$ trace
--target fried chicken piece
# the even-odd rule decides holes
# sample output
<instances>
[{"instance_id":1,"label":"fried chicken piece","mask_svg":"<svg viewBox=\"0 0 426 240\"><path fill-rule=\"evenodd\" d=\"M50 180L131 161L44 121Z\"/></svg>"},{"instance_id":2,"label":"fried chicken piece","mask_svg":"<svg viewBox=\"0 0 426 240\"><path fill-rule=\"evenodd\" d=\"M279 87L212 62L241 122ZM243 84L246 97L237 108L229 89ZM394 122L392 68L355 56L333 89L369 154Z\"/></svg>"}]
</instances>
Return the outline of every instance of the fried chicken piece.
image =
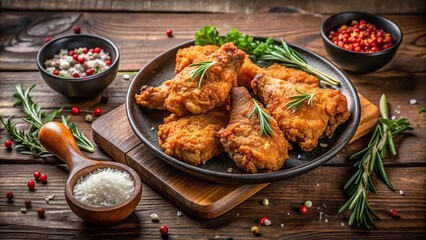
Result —
<instances>
[{"instance_id":1,"label":"fried chicken piece","mask_svg":"<svg viewBox=\"0 0 426 240\"><path fill-rule=\"evenodd\" d=\"M244 63L241 68L238 74L238 80L237 78L238 86L243 86L247 88L251 88L251 82L256 75L262 71L262 69L251 61L249 55L246 55L245 60L244 58Z\"/></svg>"},{"instance_id":2,"label":"fried chicken piece","mask_svg":"<svg viewBox=\"0 0 426 240\"><path fill-rule=\"evenodd\" d=\"M215 45L208 45L204 46L196 45L195 46L191 46L186 48L179 49L176 55L176 61L175 72L177 73L181 72L184 68L191 64L196 62L200 62L207 58L209 55L216 51L219 47Z\"/></svg>"},{"instance_id":3,"label":"fried chicken piece","mask_svg":"<svg viewBox=\"0 0 426 240\"><path fill-rule=\"evenodd\" d=\"M152 109L165 110L164 103L165 100L169 93L170 86L172 82L172 80L168 80L164 82L163 83L163 84L157 87L154 87L146 85L142 86L140 90L140 94L136 94L135 96L137 104L139 104L149 109Z\"/></svg>"},{"instance_id":4,"label":"fried chicken piece","mask_svg":"<svg viewBox=\"0 0 426 240\"><path fill-rule=\"evenodd\" d=\"M254 104L249 93L245 87L238 87L231 90L231 113L229 125L225 128L220 130L218 134L220 141L224 146L225 150L238 166L248 173L252 173L278 171L282 167L285 160L288 159L288 149L289 145L282 132L274 119L268 120L272 130L271 136L259 135L260 128L259 121L257 114L252 115L252 118L247 118L254 107ZM265 112L269 114L263 107L261 103L258 103Z\"/></svg>"},{"instance_id":5,"label":"fried chicken piece","mask_svg":"<svg viewBox=\"0 0 426 240\"><path fill-rule=\"evenodd\" d=\"M226 43L220 47L217 51L204 60L217 62L206 71L200 87L198 87L200 76L190 80L192 73L197 67L187 67L174 77L167 97L164 104L165 108L181 117L191 114L198 114L207 112L217 107L224 105L228 98L231 88L237 85L237 76L245 57L245 53L234 46L234 43Z\"/></svg>"},{"instance_id":6,"label":"fried chicken piece","mask_svg":"<svg viewBox=\"0 0 426 240\"><path fill-rule=\"evenodd\" d=\"M313 87L319 87L319 79L316 77L310 74L303 71L283 66L279 64L275 63L265 69L265 73L275 78L287 81L293 83L302 83L311 85Z\"/></svg>"},{"instance_id":7,"label":"fried chicken piece","mask_svg":"<svg viewBox=\"0 0 426 240\"><path fill-rule=\"evenodd\" d=\"M180 118L174 114L172 114L164 119L164 124L159 126L158 136L160 146L165 153L192 165L196 166L206 162L213 157L222 153L223 152L223 148L217 136L217 132L228 124L229 118L229 112L214 110L204 114L185 116L187 117Z\"/></svg>"},{"instance_id":8,"label":"fried chicken piece","mask_svg":"<svg viewBox=\"0 0 426 240\"><path fill-rule=\"evenodd\" d=\"M331 138L338 125L342 124L349 118L350 114L346 97L338 90L317 88L306 84L300 84L292 83L273 78L267 75L258 74L252 82L252 87L257 95L260 97L273 117L277 120L279 126L284 133L287 140L291 142L297 142L303 151L312 151L318 144L318 139L323 138ZM313 104L312 108L305 102L301 105L297 111L288 110L286 104L291 101L290 96L301 95L296 90L309 94L314 93Z\"/></svg>"}]
</instances>

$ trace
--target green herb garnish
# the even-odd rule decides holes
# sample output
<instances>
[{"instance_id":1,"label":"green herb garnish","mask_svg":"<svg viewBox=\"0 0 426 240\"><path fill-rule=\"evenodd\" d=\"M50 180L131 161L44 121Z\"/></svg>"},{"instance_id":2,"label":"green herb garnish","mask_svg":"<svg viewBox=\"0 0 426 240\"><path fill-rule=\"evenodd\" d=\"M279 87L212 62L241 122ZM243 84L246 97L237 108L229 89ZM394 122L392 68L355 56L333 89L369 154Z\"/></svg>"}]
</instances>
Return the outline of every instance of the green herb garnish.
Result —
<instances>
[{"instance_id":1,"label":"green herb garnish","mask_svg":"<svg viewBox=\"0 0 426 240\"><path fill-rule=\"evenodd\" d=\"M426 111L424 107L419 107L418 112L421 113L425 112Z\"/></svg>"},{"instance_id":2,"label":"green herb garnish","mask_svg":"<svg viewBox=\"0 0 426 240\"><path fill-rule=\"evenodd\" d=\"M46 157L51 155L41 144L38 139L38 133L43 124L53 120L62 110L62 108L56 110L46 115L46 112L36 103L32 101L30 93L36 85L35 83L26 90L23 89L22 84L18 84L16 87L17 92L13 95L19 100L12 106L21 106L25 114L24 121L30 124L30 126L27 132L16 128L17 123L12 123L13 115L7 118L7 120L0 116L0 121L5 127L5 128L12 138L17 144L14 148L22 154L32 155L38 157ZM94 152L94 145L81 133L80 133L73 123L68 123L68 118L62 117L64 125L68 127L76 140L77 144L80 148L89 152Z\"/></svg>"},{"instance_id":3,"label":"green herb garnish","mask_svg":"<svg viewBox=\"0 0 426 240\"><path fill-rule=\"evenodd\" d=\"M259 135L261 136L263 135L267 136L271 136L272 134L272 129L269 123L269 120L272 120L272 117L271 117L262 109L254 98L252 98L253 103L254 101L254 106L252 111L251 112L248 117L250 119L254 114L255 112L257 115L259 120L260 128Z\"/></svg>"},{"instance_id":4,"label":"green herb garnish","mask_svg":"<svg viewBox=\"0 0 426 240\"><path fill-rule=\"evenodd\" d=\"M93 75L94 75L98 74L102 72L102 69L101 68L97 68L94 72Z\"/></svg>"},{"instance_id":5,"label":"green herb garnish","mask_svg":"<svg viewBox=\"0 0 426 240\"><path fill-rule=\"evenodd\" d=\"M276 62L288 67L297 68L317 76L323 84L334 86L339 86L340 81L332 77L309 65L305 59L296 51L288 45L285 41L281 39L281 45L276 45L274 40L270 38L263 42L259 41L254 41L252 37L240 32L236 29L231 29L229 33L221 37L215 27L211 26L204 26L194 34L195 44L200 45L209 45L207 44L221 45L227 42L232 42L240 49L249 54L253 61L257 63L265 62L269 64Z\"/></svg>"},{"instance_id":6,"label":"green herb garnish","mask_svg":"<svg viewBox=\"0 0 426 240\"><path fill-rule=\"evenodd\" d=\"M198 86L199 89L201 87L202 81L207 70L217 62L213 61L202 61L204 62L194 63L189 65L190 67L197 66L198 66L198 68L191 71L190 70L191 78L188 80L191 81L198 76L200 76Z\"/></svg>"},{"instance_id":7,"label":"green herb garnish","mask_svg":"<svg viewBox=\"0 0 426 240\"><path fill-rule=\"evenodd\" d=\"M288 107L287 110L289 110L293 109L292 112L292 113L296 112L301 105L307 100L308 100L308 105L311 107L313 107L313 97L316 95L313 93L309 94L305 93L302 92L297 89L294 89L301 95L296 95L288 97L293 101L288 102L286 105Z\"/></svg>"},{"instance_id":8,"label":"green herb garnish","mask_svg":"<svg viewBox=\"0 0 426 240\"><path fill-rule=\"evenodd\" d=\"M388 178L382 161L386 156L388 148L393 156L397 154L393 140L394 136L406 130L412 130L409 122L406 118L402 118L394 120L389 119L388 109L387 105L386 96L383 94L380 99L380 114L381 116L369 143L366 148L354 154L349 158L352 160L358 160L354 165L357 169L355 173L346 184L344 188L347 194L351 198L338 210L341 212L347 209L352 210L348 225L355 225L359 228L365 228L376 227L373 218L380 219L368 203L368 192L377 193L370 175L374 170L389 188L393 190L393 187Z\"/></svg>"}]
</instances>

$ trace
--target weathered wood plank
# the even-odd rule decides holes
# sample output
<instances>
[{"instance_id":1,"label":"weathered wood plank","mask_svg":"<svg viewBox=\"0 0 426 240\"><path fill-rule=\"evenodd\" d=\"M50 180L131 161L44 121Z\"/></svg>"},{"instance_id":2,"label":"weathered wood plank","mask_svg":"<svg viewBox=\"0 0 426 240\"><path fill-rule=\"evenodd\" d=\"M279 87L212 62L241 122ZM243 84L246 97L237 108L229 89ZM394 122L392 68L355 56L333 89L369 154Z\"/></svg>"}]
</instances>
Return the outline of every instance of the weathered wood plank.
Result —
<instances>
[{"instance_id":1,"label":"weathered wood plank","mask_svg":"<svg viewBox=\"0 0 426 240\"><path fill-rule=\"evenodd\" d=\"M121 51L120 71L137 70L158 54L186 40L192 39L194 33L202 26L208 24L217 26L220 32L225 33L231 28L236 28L251 35L279 38L284 38L289 42L308 48L326 57L320 33L320 27L326 16L295 13L217 14L135 13L105 13L85 12L81 14L74 12L53 13L39 12L8 12L0 16L0 47L0 70L36 70L35 55L47 36L57 37L68 34L72 34L72 25L80 25L83 33L102 35L114 41ZM426 25L423 16L387 15L390 19L394 20L402 29L404 33L404 40L394 60L381 71L399 71L422 72L426 71L426 53L423 34L426 30ZM164 32L171 27L174 31L174 38L168 38ZM51 27L53 22L57 22L60 17L65 23L59 26ZM296 27L302 22L304 27Z\"/></svg>"},{"instance_id":2,"label":"weathered wood plank","mask_svg":"<svg viewBox=\"0 0 426 240\"><path fill-rule=\"evenodd\" d=\"M312 0L305 1L287 0L275 0L271 1L265 0L239 0L235 1L227 0L206 1L194 0L177 1L159 0L147 0L143 1L127 0L114 0L90 1L78 0L74 1L48 0L41 1L21 0L2 0L1 7L5 9L47 10L65 10L96 11L137 11L160 12L216 12L239 13L247 13L277 11L283 11L287 12L296 11L300 11L312 13L332 13L344 11L363 11L381 13L424 13L426 9L424 1L420 0L398 1L399 0L385 1L376 0L370 1L352 1L344 3L338 0L327 0L319 2Z\"/></svg>"},{"instance_id":3,"label":"weathered wood plank","mask_svg":"<svg viewBox=\"0 0 426 240\"><path fill-rule=\"evenodd\" d=\"M304 238L335 238L339 239L351 237L360 238L391 239L421 238L426 236L426 221L424 213L426 209L426 176L424 167L413 167L409 168L389 167L388 173L397 190L403 189L405 196L400 195L398 191L393 192L374 177L378 193L368 195L373 208L382 220L377 222L378 230L366 231L350 228L347 223L350 212L340 214L336 212L346 199L342 191L343 186L354 170L348 167L322 167L301 176L272 184L234 209L220 217L213 220L205 220L190 218L189 216L177 217L176 213L179 209L160 196L148 186L144 184L142 199L135 213L121 223L109 227L92 225L85 223L72 213L66 204L63 191L68 172L65 165L44 165L0 164L0 226L0 235L2 239L38 238L48 233L51 238L62 238L66 237L79 238L126 238L137 237L147 239L159 239L158 227L162 225L168 225L171 239L205 239L217 236L238 239L260 239L253 236L249 229L262 217L267 216L272 222L272 226L261 227L261 239ZM47 185L37 184L34 192L29 191L25 183L31 178L35 169L48 174L49 178ZM306 200L310 200L314 203L307 216L298 215L296 208ZM19 211L26 199L32 199L33 207L25 215ZM37 207L43 207L47 210L45 219L39 219L35 211ZM9 190L15 193L14 203L7 203L5 195ZM393 219L387 214L392 207L396 209L401 218ZM160 215L160 223L151 222L149 216L152 212ZM48 204L44 201L44 197L54 193L56 198ZM263 206L261 202L263 198L268 198L270 202L269 206ZM319 212L323 212L324 219L319 223Z\"/></svg>"}]
</instances>

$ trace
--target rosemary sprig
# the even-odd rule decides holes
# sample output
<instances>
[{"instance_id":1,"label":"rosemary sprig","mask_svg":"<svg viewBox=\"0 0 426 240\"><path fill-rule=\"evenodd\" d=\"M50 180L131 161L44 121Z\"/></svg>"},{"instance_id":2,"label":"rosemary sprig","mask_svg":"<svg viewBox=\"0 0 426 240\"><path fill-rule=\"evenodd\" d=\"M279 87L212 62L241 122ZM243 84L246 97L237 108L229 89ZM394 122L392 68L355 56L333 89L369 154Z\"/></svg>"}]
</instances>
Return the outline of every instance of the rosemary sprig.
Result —
<instances>
[{"instance_id":1,"label":"rosemary sprig","mask_svg":"<svg viewBox=\"0 0 426 240\"><path fill-rule=\"evenodd\" d=\"M66 126L70 131L74 137L76 141L78 147L83 150L90 152L92 152L94 151L94 147L93 145L87 137L82 133L80 133L74 123L69 122L69 120L70 116L69 116L65 118L62 114L62 124Z\"/></svg>"},{"instance_id":2,"label":"rosemary sprig","mask_svg":"<svg viewBox=\"0 0 426 240\"><path fill-rule=\"evenodd\" d=\"M190 70L191 78L188 80L191 81L198 76L200 76L198 86L199 89L201 87L202 81L207 70L217 62L214 61L205 61L201 62L195 63L189 65L190 67L197 66L199 67L195 69L191 71Z\"/></svg>"},{"instance_id":3,"label":"rosemary sprig","mask_svg":"<svg viewBox=\"0 0 426 240\"><path fill-rule=\"evenodd\" d=\"M296 95L288 97L293 101L291 101L286 104L287 108L287 110L289 110L293 109L292 112L292 113L296 112L301 105L307 100L308 100L308 105L311 107L313 107L313 99L315 95L314 93L308 94L309 93L304 93L298 90L298 89L294 89L301 95Z\"/></svg>"},{"instance_id":4,"label":"rosemary sprig","mask_svg":"<svg viewBox=\"0 0 426 240\"><path fill-rule=\"evenodd\" d=\"M16 87L17 92L13 95L19 100L12 106L21 106L25 114L25 118L22 119L31 125L27 132L25 132L16 128L16 123L12 124L13 115L6 120L2 117L0 117L0 121L16 143L18 143L15 147L20 153L32 155L38 157L44 157L48 155L47 151L40 143L38 139L38 132L42 125L54 119L62 110L62 108L56 110L46 115L46 113L37 103L33 102L30 93L34 88L36 84L31 85L27 90L24 90L22 84L18 84ZM94 152L94 145L81 133L80 133L73 123L68 123L68 117L65 125L68 127L76 140L77 144L80 148L89 152Z\"/></svg>"},{"instance_id":5,"label":"rosemary sprig","mask_svg":"<svg viewBox=\"0 0 426 240\"><path fill-rule=\"evenodd\" d=\"M368 203L368 192L377 193L371 178L373 169L389 188L393 190L393 187L388 178L383 164L383 160L386 156L388 148L393 156L397 154L393 141L394 136L404 131L412 129L409 122L406 118L402 118L394 120L389 119L386 97L383 93L380 100L380 114L381 116L369 143L366 148L354 154L349 158L352 160L358 160L354 165L357 169L354 175L349 179L344 188L347 194L351 198L338 210L341 212L347 209L352 210L349 220L350 225L355 225L359 228L366 228L375 227L375 223L373 218L380 219Z\"/></svg>"},{"instance_id":6,"label":"rosemary sprig","mask_svg":"<svg viewBox=\"0 0 426 240\"><path fill-rule=\"evenodd\" d=\"M252 99L253 103L254 101L254 106L248 117L250 119L254 114L255 112L257 115L259 120L260 128L259 134L260 136L264 135L267 136L271 136L272 134L272 129L269 123L269 120L273 120L272 119L259 105L257 101L253 98Z\"/></svg>"},{"instance_id":7,"label":"rosemary sprig","mask_svg":"<svg viewBox=\"0 0 426 240\"><path fill-rule=\"evenodd\" d=\"M101 68L97 68L94 72L93 75L94 75L98 74L102 72L102 69Z\"/></svg>"},{"instance_id":8,"label":"rosemary sprig","mask_svg":"<svg viewBox=\"0 0 426 240\"><path fill-rule=\"evenodd\" d=\"M340 81L309 65L305 59L295 50L288 45L282 38L281 41L281 45L276 45L273 39L269 38L265 41L253 41L253 37L240 32L236 29L232 29L225 36L221 36L214 26L204 26L194 34L195 44L200 45L209 45L207 44L221 45L228 42L232 42L240 49L249 54L253 61L259 64L266 61L269 64L276 62L288 67L296 68L315 75L319 78L321 83L332 86L339 86Z\"/></svg>"}]
</instances>

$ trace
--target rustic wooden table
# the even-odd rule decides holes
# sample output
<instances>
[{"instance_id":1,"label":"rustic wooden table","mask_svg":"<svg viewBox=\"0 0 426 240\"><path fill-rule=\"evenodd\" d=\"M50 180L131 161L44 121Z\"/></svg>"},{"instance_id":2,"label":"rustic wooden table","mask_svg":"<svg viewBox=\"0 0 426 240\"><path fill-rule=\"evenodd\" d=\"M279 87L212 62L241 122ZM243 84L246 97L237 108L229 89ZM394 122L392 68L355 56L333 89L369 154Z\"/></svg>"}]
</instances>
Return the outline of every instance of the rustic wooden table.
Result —
<instances>
[{"instance_id":1,"label":"rustic wooden table","mask_svg":"<svg viewBox=\"0 0 426 240\"><path fill-rule=\"evenodd\" d=\"M419 113L418 108L426 105L426 22L424 16L425 6L419 1L409 1L408 5L392 1L388 5L367 7L357 3L353 9L382 12L400 26L404 34L404 40L392 62L378 72L362 75L348 74L360 93L376 105L382 92L387 95L392 115L407 117L415 129L397 138L396 143L399 155L384 159L389 178L398 191L392 192L378 179L374 178L377 188L377 194L370 194L369 198L372 206L380 217L376 230L365 231L348 227L349 212L341 213L336 212L346 199L342 189L344 184L354 171L347 156L363 147L368 142L368 136L348 146L325 165L298 177L272 184L224 215L212 220L199 220L186 215L178 217L179 206L175 206L144 184L143 197L135 213L121 223L111 226L96 226L84 222L71 212L64 198L64 185L68 175L67 167L56 158L38 159L21 155L15 151L7 151L3 143L9 136L4 130L0 130L0 239L35 238L133 238L160 239L158 228L161 224L168 225L171 239L205 239L219 237L224 239L341 238L426 238L426 113ZM196 1L188 1L194 5L168 4L160 1L150 7L145 4L126 5L119 1L100 1L96 4L84 7L80 5L51 0L41 4L36 1L21 1L16 3L4 0L2 7L9 9L0 11L0 114L5 117L14 114L19 118L24 116L19 108L13 108L15 85L22 83L26 87L38 83L32 94L35 101L48 110L64 107L64 114L70 115L70 108L76 105L85 111L91 111L97 106L107 112L123 104L129 84L120 73L112 84L103 92L109 96L108 104L99 104L100 96L78 101L65 98L52 90L44 83L35 65L35 55L47 36L56 37L72 33L72 26L81 26L83 33L102 35L114 41L121 51L120 72L129 72L132 76L153 57L173 46L191 38L196 30L206 24L215 25L223 33L233 26L251 35L284 38L289 42L308 48L328 58L323 47L319 29L322 22L330 13L350 10L330 0L324 2L330 7L318 6L311 2L297 3L302 10L284 7L287 1L280 2L252 1L247 5L225 4L229 1L219 1L210 8ZM29 191L26 185L35 170L47 173L49 177L48 185L38 185L36 191ZM261 236L255 237L249 230L263 216L268 216L274 225L261 228ZM91 125L84 121L85 114L70 117L86 135L91 136ZM305 200L311 200L314 206L306 216L299 215L295 209ZM19 211L25 199L31 199L34 207L24 215ZM89 157L106 160L112 159L98 148ZM169 11L179 11L179 13L153 12L124 12L139 10L161 10L162 6ZM45 207L46 218L38 219L35 207ZM392 219L387 212L394 207L398 212L400 219ZM15 195L14 202L10 204L5 197L7 191L13 191ZM161 223L150 222L150 213L158 213ZM48 204L43 198L54 193L57 197ZM164 32L169 28L173 29L175 35L170 39ZM269 198L270 206L263 206L260 201L264 198ZM410 99L416 99L418 104L410 105ZM319 216L322 211L323 219L319 222ZM399 193L400 189L404 191L404 196ZM77 11L63 12L68 9Z\"/></svg>"}]
</instances>

